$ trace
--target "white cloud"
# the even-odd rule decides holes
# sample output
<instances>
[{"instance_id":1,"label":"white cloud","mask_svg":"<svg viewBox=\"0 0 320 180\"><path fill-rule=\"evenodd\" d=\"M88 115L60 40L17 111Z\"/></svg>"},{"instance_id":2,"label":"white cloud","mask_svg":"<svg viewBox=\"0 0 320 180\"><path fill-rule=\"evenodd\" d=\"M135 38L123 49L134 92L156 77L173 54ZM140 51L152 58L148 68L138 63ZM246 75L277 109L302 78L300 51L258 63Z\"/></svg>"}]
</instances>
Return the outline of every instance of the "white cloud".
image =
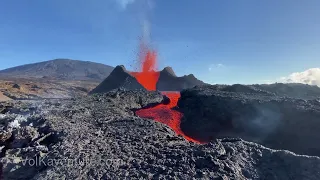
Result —
<instances>
[{"instance_id":1,"label":"white cloud","mask_svg":"<svg viewBox=\"0 0 320 180\"><path fill-rule=\"evenodd\" d=\"M280 78L280 82L289 83L300 83L312 85L318 85L320 88L320 68L313 68L306 70L307 71L293 73L286 77L282 77Z\"/></svg>"},{"instance_id":2,"label":"white cloud","mask_svg":"<svg viewBox=\"0 0 320 180\"><path fill-rule=\"evenodd\" d=\"M226 67L225 66L225 65L218 63L220 64L213 64L209 65L209 66L208 70L211 71L215 69L222 68Z\"/></svg>"}]
</instances>

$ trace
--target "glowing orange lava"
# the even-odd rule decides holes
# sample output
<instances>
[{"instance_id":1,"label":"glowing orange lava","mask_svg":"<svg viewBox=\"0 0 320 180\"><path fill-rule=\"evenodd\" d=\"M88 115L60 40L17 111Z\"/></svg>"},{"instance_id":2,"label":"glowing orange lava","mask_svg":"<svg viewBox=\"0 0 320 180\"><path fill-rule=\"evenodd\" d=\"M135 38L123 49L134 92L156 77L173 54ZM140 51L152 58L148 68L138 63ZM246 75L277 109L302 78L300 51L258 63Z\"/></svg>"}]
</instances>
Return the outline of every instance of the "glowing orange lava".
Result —
<instances>
[{"instance_id":1,"label":"glowing orange lava","mask_svg":"<svg viewBox=\"0 0 320 180\"><path fill-rule=\"evenodd\" d=\"M160 75L160 73L156 71L156 53L153 51L148 50L146 53L144 58L142 62L141 72L131 72L131 76L132 74L142 86L143 85L147 90L151 91L155 91L156 89L156 85Z\"/></svg>"},{"instance_id":2,"label":"glowing orange lava","mask_svg":"<svg viewBox=\"0 0 320 180\"><path fill-rule=\"evenodd\" d=\"M136 111L136 115L140 117L154 119L154 120L162 123L167 125L172 129L179 135L183 136L186 140L197 143L201 144L204 143L194 139L184 134L180 127L181 117L182 119L183 115L181 112L171 109L177 106L177 103L180 97L180 92L163 92L161 93L165 95L170 99L170 103L166 105L162 104L160 104L154 107L146 109L143 109Z\"/></svg>"}]
</instances>

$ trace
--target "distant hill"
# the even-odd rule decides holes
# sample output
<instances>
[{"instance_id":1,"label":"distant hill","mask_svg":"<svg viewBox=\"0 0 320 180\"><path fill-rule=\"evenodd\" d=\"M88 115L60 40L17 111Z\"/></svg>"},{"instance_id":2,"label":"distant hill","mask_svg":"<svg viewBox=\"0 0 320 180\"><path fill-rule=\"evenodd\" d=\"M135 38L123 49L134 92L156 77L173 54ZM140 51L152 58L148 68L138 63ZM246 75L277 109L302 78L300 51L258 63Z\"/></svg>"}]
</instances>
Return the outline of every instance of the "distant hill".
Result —
<instances>
[{"instance_id":1,"label":"distant hill","mask_svg":"<svg viewBox=\"0 0 320 180\"><path fill-rule=\"evenodd\" d=\"M275 84L271 84L251 85L256 88L274 93L279 96L285 96L294 98L305 99L315 99L320 98L320 87L319 87L315 85L310 85L298 83L276 83Z\"/></svg>"},{"instance_id":2,"label":"distant hill","mask_svg":"<svg viewBox=\"0 0 320 180\"><path fill-rule=\"evenodd\" d=\"M11 68L0 71L0 76L5 77L28 78L46 78L62 80L82 80L97 81L101 81L107 77L113 71L114 67L106 65L100 63L96 63L87 61L83 61L66 59L56 59L54 60L24 65Z\"/></svg>"}]
</instances>

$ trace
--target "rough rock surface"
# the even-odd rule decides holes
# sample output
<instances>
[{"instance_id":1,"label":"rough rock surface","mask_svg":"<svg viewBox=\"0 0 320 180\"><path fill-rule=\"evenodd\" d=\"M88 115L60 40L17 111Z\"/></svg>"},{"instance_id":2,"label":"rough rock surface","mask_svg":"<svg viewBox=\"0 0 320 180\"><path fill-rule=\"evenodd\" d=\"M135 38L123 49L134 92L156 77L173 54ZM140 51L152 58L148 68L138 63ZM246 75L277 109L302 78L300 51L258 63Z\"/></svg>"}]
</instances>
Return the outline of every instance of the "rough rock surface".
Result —
<instances>
[{"instance_id":1,"label":"rough rock surface","mask_svg":"<svg viewBox=\"0 0 320 180\"><path fill-rule=\"evenodd\" d=\"M319 146L320 135L319 131L320 127L320 101L316 100L305 100L278 96L273 93L250 86L239 85L227 86L201 86L186 90L181 93L181 98L178 104L179 108L184 114L184 118L181 125L183 131L190 136L205 140L209 140L213 138L230 137L240 137L246 140L256 142L271 148L289 150L299 154L315 155L320 156L320 144Z\"/></svg>"},{"instance_id":2,"label":"rough rock surface","mask_svg":"<svg viewBox=\"0 0 320 180\"><path fill-rule=\"evenodd\" d=\"M205 85L205 83L197 79L193 74L187 75L181 77L177 77L171 67L167 67L160 71L159 81L158 79L157 86L157 90L162 91L180 91L184 89L191 88L198 85Z\"/></svg>"},{"instance_id":3,"label":"rough rock surface","mask_svg":"<svg viewBox=\"0 0 320 180\"><path fill-rule=\"evenodd\" d=\"M218 139L206 145L200 145L187 142L181 137L176 136L174 132L166 126L152 120L137 118L131 109L144 108L152 104L165 101L162 95L157 92L135 91L125 91L120 90L84 98L63 100L27 101L13 101L11 105L2 105L6 110L2 112L0 122L3 134L3 138L0 161L3 168L1 174L3 179L189 179L193 178L202 179L295 179L320 179L320 157L300 156L287 151L278 151L269 149L257 144L244 141L240 139ZM14 141L19 141L19 146L11 147ZM37 160L38 165L32 165L31 159ZM21 138L21 134L26 134L25 139Z\"/></svg>"},{"instance_id":4,"label":"rough rock surface","mask_svg":"<svg viewBox=\"0 0 320 180\"><path fill-rule=\"evenodd\" d=\"M126 89L131 90L145 89L125 68L124 66L117 66L106 79L88 94L101 93L103 93L108 92L115 89L122 88Z\"/></svg>"}]
</instances>

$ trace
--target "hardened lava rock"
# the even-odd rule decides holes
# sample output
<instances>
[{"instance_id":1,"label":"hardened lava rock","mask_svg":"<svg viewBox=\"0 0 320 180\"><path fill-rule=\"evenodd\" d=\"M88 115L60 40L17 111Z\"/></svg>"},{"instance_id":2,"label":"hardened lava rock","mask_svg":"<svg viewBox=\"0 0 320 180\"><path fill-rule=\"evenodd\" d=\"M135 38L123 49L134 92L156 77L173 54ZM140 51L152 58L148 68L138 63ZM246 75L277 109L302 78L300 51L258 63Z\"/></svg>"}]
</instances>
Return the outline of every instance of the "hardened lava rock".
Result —
<instances>
[{"instance_id":1,"label":"hardened lava rock","mask_svg":"<svg viewBox=\"0 0 320 180\"><path fill-rule=\"evenodd\" d=\"M217 139L205 145L191 143L179 136L167 126L149 119L143 119L135 116L132 109L148 107L152 104L164 102L164 98L160 93L143 91L127 91L119 90L105 94L95 95L83 98L63 100L46 100L33 102L34 109L32 114L27 111L16 111L15 114L7 112L1 122L5 120L9 124L15 121L17 114L23 114L30 117L25 119L21 118L17 120L20 126L15 126L15 130L24 127L31 126L30 132L26 134L30 142L21 147L13 149L6 145L5 152L1 157L3 168L3 179L41 179L45 180L62 179L238 179L312 179L316 180L320 179L320 161L319 157L300 156L288 151L269 149L257 144L244 141L238 138L230 139ZM35 158L41 159L39 166L30 166L29 161L23 166L23 160ZM6 143L10 144L15 139L11 139ZM35 129L39 133L32 133ZM7 124L4 129L8 130Z\"/></svg>"},{"instance_id":2,"label":"hardened lava rock","mask_svg":"<svg viewBox=\"0 0 320 180\"><path fill-rule=\"evenodd\" d=\"M304 154L320 156L320 144L318 142L320 138L320 102L315 99L308 100L293 98L293 94L285 96L281 96L271 92L252 86L239 85L227 86L222 86L216 85L214 86L200 86L190 89L181 92L181 97L178 105L180 109L184 114L184 118L181 125L184 132L188 135L192 137L208 141L213 138L234 137L240 137L246 140L259 143L268 147L276 149L284 149L292 151L299 154ZM311 85L310 89L315 89ZM295 90L291 92L299 92Z\"/></svg>"}]
</instances>

